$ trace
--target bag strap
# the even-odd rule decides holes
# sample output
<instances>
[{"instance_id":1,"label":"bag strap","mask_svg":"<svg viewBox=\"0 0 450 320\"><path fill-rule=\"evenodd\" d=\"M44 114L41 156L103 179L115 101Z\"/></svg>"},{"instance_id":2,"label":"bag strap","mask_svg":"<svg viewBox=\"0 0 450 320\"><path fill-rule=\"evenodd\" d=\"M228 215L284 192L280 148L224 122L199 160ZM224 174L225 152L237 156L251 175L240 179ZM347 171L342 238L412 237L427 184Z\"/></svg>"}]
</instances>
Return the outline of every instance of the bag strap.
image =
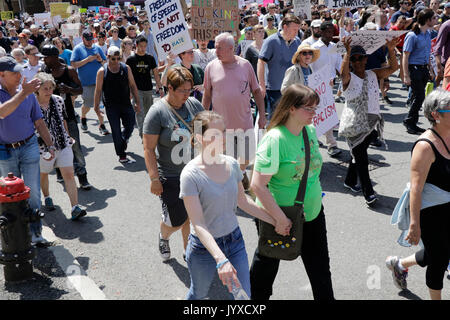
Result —
<instances>
[{"instance_id":1,"label":"bag strap","mask_svg":"<svg viewBox=\"0 0 450 320\"><path fill-rule=\"evenodd\" d=\"M168 102L165 98L160 99L168 106L169 110L171 110L180 121L187 127L191 134L193 134L193 131L191 127L178 113Z\"/></svg>"},{"instance_id":2,"label":"bag strap","mask_svg":"<svg viewBox=\"0 0 450 320\"><path fill-rule=\"evenodd\" d=\"M302 131L305 150L305 169L301 180L295 202L294 203L295 206L303 206L303 203L306 191L307 182L309 170L310 160L310 147L309 140L306 128L305 126Z\"/></svg>"}]
</instances>

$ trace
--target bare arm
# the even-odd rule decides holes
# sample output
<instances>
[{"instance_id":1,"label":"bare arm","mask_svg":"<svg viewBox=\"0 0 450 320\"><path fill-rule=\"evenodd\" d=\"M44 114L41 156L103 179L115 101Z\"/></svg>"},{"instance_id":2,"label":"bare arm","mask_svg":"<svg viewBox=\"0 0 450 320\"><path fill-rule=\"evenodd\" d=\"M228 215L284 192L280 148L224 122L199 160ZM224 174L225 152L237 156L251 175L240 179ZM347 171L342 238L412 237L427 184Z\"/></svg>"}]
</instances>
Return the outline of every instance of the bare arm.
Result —
<instances>
[{"instance_id":1,"label":"bare arm","mask_svg":"<svg viewBox=\"0 0 450 320\"><path fill-rule=\"evenodd\" d=\"M203 108L206 110L209 110L211 105L212 99L211 92L211 88L207 89L208 88L204 88L204 91L202 101Z\"/></svg>"},{"instance_id":2,"label":"bare arm","mask_svg":"<svg viewBox=\"0 0 450 320\"><path fill-rule=\"evenodd\" d=\"M162 194L163 190L162 185L159 179L159 174L157 166L156 152L155 152L157 144L159 139L159 135L143 134L144 155L146 166L151 182L151 193L152 193L158 196Z\"/></svg>"},{"instance_id":3,"label":"bare arm","mask_svg":"<svg viewBox=\"0 0 450 320\"><path fill-rule=\"evenodd\" d=\"M77 86L77 88L71 88L70 90L70 94L74 95L78 95L82 94L83 90L81 82L75 69L71 67L69 67L69 77L71 78L72 82L76 84Z\"/></svg>"},{"instance_id":4,"label":"bare arm","mask_svg":"<svg viewBox=\"0 0 450 320\"><path fill-rule=\"evenodd\" d=\"M411 83L410 74L409 76L409 71L408 67L409 59L410 52L403 51L403 58L402 62L404 78L404 82L406 85L410 85Z\"/></svg>"},{"instance_id":5,"label":"bare arm","mask_svg":"<svg viewBox=\"0 0 450 320\"><path fill-rule=\"evenodd\" d=\"M98 71L97 74L96 80L96 84L94 98L94 109L97 113L98 112L101 110L99 108L102 91L104 74L104 70L102 66Z\"/></svg>"},{"instance_id":6,"label":"bare arm","mask_svg":"<svg viewBox=\"0 0 450 320\"><path fill-rule=\"evenodd\" d=\"M96 55L91 55L80 61L71 61L71 66L76 69L77 69L83 66L92 61L96 60Z\"/></svg>"},{"instance_id":7,"label":"bare arm","mask_svg":"<svg viewBox=\"0 0 450 320\"><path fill-rule=\"evenodd\" d=\"M5 103L0 103L0 119L3 119L13 113L17 108L28 96L34 92L39 89L41 83L39 79L34 79L27 83L25 77L22 82L22 89L18 92L10 99L4 102Z\"/></svg>"},{"instance_id":8,"label":"bare arm","mask_svg":"<svg viewBox=\"0 0 450 320\"><path fill-rule=\"evenodd\" d=\"M351 37L344 37L343 40L342 40L346 48L346 52L343 59L341 67L341 77L343 89L344 92L347 88L351 79L350 70L350 51Z\"/></svg>"},{"instance_id":9,"label":"bare arm","mask_svg":"<svg viewBox=\"0 0 450 320\"><path fill-rule=\"evenodd\" d=\"M265 69L266 61L265 63L262 59L258 59L257 68L257 73L258 79L263 97L265 97L266 93L265 76Z\"/></svg>"},{"instance_id":10,"label":"bare arm","mask_svg":"<svg viewBox=\"0 0 450 320\"><path fill-rule=\"evenodd\" d=\"M140 112L141 107L140 104L140 100L138 94L138 90L132 73L131 69L127 64L128 76L129 83L131 94L132 94L136 105L135 110L136 112Z\"/></svg>"},{"instance_id":11,"label":"bare arm","mask_svg":"<svg viewBox=\"0 0 450 320\"><path fill-rule=\"evenodd\" d=\"M53 142L51 136L45 123L43 119L42 118L37 120L34 123L36 129L39 134L39 135L43 140L47 147L53 146Z\"/></svg>"},{"instance_id":12,"label":"bare arm","mask_svg":"<svg viewBox=\"0 0 450 320\"><path fill-rule=\"evenodd\" d=\"M259 126L260 128L264 128L266 124L265 109L264 97L260 88L258 88L258 89L252 92L254 99L258 109L259 115Z\"/></svg>"}]
</instances>

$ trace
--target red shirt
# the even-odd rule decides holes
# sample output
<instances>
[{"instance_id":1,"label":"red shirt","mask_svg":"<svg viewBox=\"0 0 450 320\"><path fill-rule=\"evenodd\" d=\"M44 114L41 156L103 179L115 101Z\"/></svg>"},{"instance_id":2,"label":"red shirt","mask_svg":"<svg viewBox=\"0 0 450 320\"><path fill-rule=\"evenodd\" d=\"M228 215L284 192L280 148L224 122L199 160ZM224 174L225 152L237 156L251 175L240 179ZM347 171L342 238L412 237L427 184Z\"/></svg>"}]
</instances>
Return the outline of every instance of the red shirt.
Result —
<instances>
[{"instance_id":1,"label":"red shirt","mask_svg":"<svg viewBox=\"0 0 450 320\"><path fill-rule=\"evenodd\" d=\"M400 42L397 46L397 50L398 48L402 53L403 49L403 46L405 37L407 33L406 33L401 36L400 37ZM390 31L392 30L393 31L403 31L399 29L398 28L395 24L394 26L391 26Z\"/></svg>"}]
</instances>

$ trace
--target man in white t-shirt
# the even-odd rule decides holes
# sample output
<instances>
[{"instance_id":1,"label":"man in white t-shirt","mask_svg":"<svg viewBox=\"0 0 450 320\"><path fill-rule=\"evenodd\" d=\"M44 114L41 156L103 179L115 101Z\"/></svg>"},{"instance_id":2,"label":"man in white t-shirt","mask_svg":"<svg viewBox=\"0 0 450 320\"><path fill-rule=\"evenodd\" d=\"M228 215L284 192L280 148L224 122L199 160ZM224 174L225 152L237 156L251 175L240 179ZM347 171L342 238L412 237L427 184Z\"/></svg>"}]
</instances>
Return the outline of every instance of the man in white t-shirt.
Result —
<instances>
[{"instance_id":1,"label":"man in white t-shirt","mask_svg":"<svg viewBox=\"0 0 450 320\"><path fill-rule=\"evenodd\" d=\"M23 65L22 76L26 78L28 82L29 81L36 75L36 73L40 71L43 64L43 62L39 59L44 56L39 52L36 46L32 45L27 45L24 49L28 62Z\"/></svg>"},{"instance_id":2,"label":"man in white t-shirt","mask_svg":"<svg viewBox=\"0 0 450 320\"><path fill-rule=\"evenodd\" d=\"M194 59L193 63L196 64L200 65L200 66L203 70L204 71L208 63L216 58L217 58L215 51L217 50L213 49L207 49L208 41L204 40L199 40L197 41L199 49L194 49Z\"/></svg>"},{"instance_id":3,"label":"man in white t-shirt","mask_svg":"<svg viewBox=\"0 0 450 320\"><path fill-rule=\"evenodd\" d=\"M330 77L329 79L332 87L332 82L338 73L339 74L342 62L342 56L336 52L335 48L336 44L332 42L334 31L334 27L331 21L324 21L321 25L321 38L311 46L320 50L320 57L313 63L310 66L314 72L318 70L327 65L329 66L330 73ZM333 135L333 131L332 129L325 133L328 154L332 157L334 157L341 153L341 151L337 146L337 142Z\"/></svg>"}]
</instances>

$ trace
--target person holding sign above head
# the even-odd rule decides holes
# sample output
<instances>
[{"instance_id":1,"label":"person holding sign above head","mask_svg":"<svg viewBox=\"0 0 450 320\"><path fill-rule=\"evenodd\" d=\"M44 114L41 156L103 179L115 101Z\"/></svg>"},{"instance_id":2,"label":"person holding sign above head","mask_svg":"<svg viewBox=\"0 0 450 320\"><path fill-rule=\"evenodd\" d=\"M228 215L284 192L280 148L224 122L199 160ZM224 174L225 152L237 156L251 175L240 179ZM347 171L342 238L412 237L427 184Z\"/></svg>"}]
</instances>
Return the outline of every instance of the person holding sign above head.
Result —
<instances>
[{"instance_id":1,"label":"person holding sign above head","mask_svg":"<svg viewBox=\"0 0 450 320\"><path fill-rule=\"evenodd\" d=\"M396 37L386 43L389 54L389 66L378 69L365 70L367 61L367 55L364 49L360 46L355 46L351 47L351 37L347 37L343 39L346 50L343 61L341 71L341 77L346 100L344 109L341 115L339 131L339 135L345 137L349 146L352 158L345 179L344 186L354 192L358 192L362 191L366 201L369 206L377 201L377 197L373 189L369 174L368 164L369 165L367 150L371 141L378 135L382 139L384 122L380 113L379 96L379 89L378 78L386 78L398 69L398 65L395 53L395 47L398 41ZM360 182L361 186L357 185L358 177ZM351 66L352 72L349 71Z\"/></svg>"}]
</instances>

